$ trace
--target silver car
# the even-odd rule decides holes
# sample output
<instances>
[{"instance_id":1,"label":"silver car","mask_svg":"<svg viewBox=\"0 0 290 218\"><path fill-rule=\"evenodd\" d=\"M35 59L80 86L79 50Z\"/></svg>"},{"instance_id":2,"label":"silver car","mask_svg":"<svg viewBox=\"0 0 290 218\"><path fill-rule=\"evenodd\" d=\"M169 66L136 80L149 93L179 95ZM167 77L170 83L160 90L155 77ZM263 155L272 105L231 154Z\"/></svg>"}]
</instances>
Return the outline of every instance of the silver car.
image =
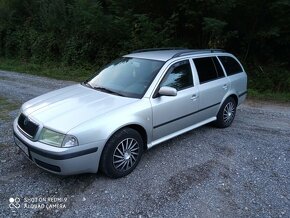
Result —
<instances>
[{"instance_id":1,"label":"silver car","mask_svg":"<svg viewBox=\"0 0 290 218\"><path fill-rule=\"evenodd\" d=\"M245 100L247 91L247 76L241 64L233 55L220 50L161 49L147 49L133 52L118 59L103 68L90 79L84 82L44 94L23 104L18 115L13 124L15 142L24 152L26 156L40 167L53 173L64 175L87 173L96 173L99 169L108 176L114 178L122 177L132 172L140 160L143 152L160 143L210 122L214 122L216 126L222 128L229 127L234 119L237 107Z\"/></svg>"}]
</instances>

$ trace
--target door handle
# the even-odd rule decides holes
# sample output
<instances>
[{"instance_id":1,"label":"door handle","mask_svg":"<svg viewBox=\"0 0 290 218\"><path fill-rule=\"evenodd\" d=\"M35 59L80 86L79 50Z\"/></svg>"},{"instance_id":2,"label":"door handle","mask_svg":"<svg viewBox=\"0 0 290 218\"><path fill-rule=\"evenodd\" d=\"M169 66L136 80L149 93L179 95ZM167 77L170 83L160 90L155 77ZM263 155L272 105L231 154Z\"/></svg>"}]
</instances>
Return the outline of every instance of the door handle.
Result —
<instances>
[{"instance_id":1,"label":"door handle","mask_svg":"<svg viewBox=\"0 0 290 218\"><path fill-rule=\"evenodd\" d=\"M194 101L196 101L198 97L199 96L195 94L194 93L190 99Z\"/></svg>"},{"instance_id":2,"label":"door handle","mask_svg":"<svg viewBox=\"0 0 290 218\"><path fill-rule=\"evenodd\" d=\"M221 87L225 90L229 89L228 88L228 85L226 84Z\"/></svg>"}]
</instances>

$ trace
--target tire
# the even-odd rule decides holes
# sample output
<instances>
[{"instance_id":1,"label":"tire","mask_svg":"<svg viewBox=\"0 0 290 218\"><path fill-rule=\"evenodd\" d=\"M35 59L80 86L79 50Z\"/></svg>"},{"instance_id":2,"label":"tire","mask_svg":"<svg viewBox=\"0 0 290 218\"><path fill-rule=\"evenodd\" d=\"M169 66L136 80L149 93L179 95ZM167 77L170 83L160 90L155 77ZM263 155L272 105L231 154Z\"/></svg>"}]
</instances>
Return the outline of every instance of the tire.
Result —
<instances>
[{"instance_id":1,"label":"tire","mask_svg":"<svg viewBox=\"0 0 290 218\"><path fill-rule=\"evenodd\" d=\"M114 134L109 140L106 144L103 150L101 157L100 164L100 168L103 173L109 177L114 178L118 178L123 177L127 175L133 171L138 164L141 158L143 151L143 141L140 135L136 130L129 128L123 128Z\"/></svg>"},{"instance_id":2,"label":"tire","mask_svg":"<svg viewBox=\"0 0 290 218\"><path fill-rule=\"evenodd\" d=\"M217 119L215 123L217 127L221 128L225 128L229 127L232 123L235 117L237 104L234 98L232 97L230 97L226 99L222 105L217 115Z\"/></svg>"}]
</instances>

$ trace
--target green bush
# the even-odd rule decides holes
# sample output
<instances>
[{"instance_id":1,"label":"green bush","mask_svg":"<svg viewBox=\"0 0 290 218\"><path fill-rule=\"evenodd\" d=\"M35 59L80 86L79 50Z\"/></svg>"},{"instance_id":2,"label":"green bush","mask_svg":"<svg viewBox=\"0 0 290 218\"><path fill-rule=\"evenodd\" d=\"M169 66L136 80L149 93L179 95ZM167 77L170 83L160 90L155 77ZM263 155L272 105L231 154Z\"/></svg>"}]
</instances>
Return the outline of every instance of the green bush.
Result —
<instances>
[{"instance_id":1,"label":"green bush","mask_svg":"<svg viewBox=\"0 0 290 218\"><path fill-rule=\"evenodd\" d=\"M278 92L289 92L290 94L290 70L284 67L279 66L263 67L259 66L254 68L249 69L249 85L251 88L261 92L267 91Z\"/></svg>"},{"instance_id":2,"label":"green bush","mask_svg":"<svg viewBox=\"0 0 290 218\"><path fill-rule=\"evenodd\" d=\"M142 48L159 47L221 48L225 49L235 54L247 65L251 88L260 91L289 92L290 64L290 34L289 30L290 16L290 2L285 0L261 1L255 0L250 3L245 0L230 0L220 1L216 0L202 1L183 0L170 2L147 0L134 1L104 0L95 1L87 0L0 0L0 57L19 60L23 63L43 64L54 63L62 66L80 68L91 66L100 66L117 57L130 51Z\"/></svg>"}]
</instances>

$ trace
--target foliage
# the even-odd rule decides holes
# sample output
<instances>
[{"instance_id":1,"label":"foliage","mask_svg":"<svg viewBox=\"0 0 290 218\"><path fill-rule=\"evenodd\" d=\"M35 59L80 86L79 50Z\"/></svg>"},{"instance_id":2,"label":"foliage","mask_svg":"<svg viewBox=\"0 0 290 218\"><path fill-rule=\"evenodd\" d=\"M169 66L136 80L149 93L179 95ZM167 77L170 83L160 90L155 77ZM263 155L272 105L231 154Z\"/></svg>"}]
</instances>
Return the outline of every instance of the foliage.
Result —
<instances>
[{"instance_id":1,"label":"foliage","mask_svg":"<svg viewBox=\"0 0 290 218\"><path fill-rule=\"evenodd\" d=\"M75 81L80 82L84 81L90 77L94 74L97 68L98 67L90 65L82 66L69 66L56 62L37 63L33 62L26 62L20 61L13 59L4 58L0 58L0 69L3 70L18 72L27 73L35 75L48 77L58 79Z\"/></svg>"},{"instance_id":2,"label":"foliage","mask_svg":"<svg viewBox=\"0 0 290 218\"><path fill-rule=\"evenodd\" d=\"M38 64L55 63L65 66L76 66L80 68L84 66L101 66L116 57L135 49L155 47L223 48L237 55L245 65L251 81L251 87L260 91L270 90L280 92L289 92L290 65L289 61L290 53L290 4L289 0L255 0L250 2L246 0L173 0L169 2L164 0L155 1L151 0L126 0L120 1L114 0L0 0L0 57L19 60L23 63L29 62Z\"/></svg>"}]
</instances>

